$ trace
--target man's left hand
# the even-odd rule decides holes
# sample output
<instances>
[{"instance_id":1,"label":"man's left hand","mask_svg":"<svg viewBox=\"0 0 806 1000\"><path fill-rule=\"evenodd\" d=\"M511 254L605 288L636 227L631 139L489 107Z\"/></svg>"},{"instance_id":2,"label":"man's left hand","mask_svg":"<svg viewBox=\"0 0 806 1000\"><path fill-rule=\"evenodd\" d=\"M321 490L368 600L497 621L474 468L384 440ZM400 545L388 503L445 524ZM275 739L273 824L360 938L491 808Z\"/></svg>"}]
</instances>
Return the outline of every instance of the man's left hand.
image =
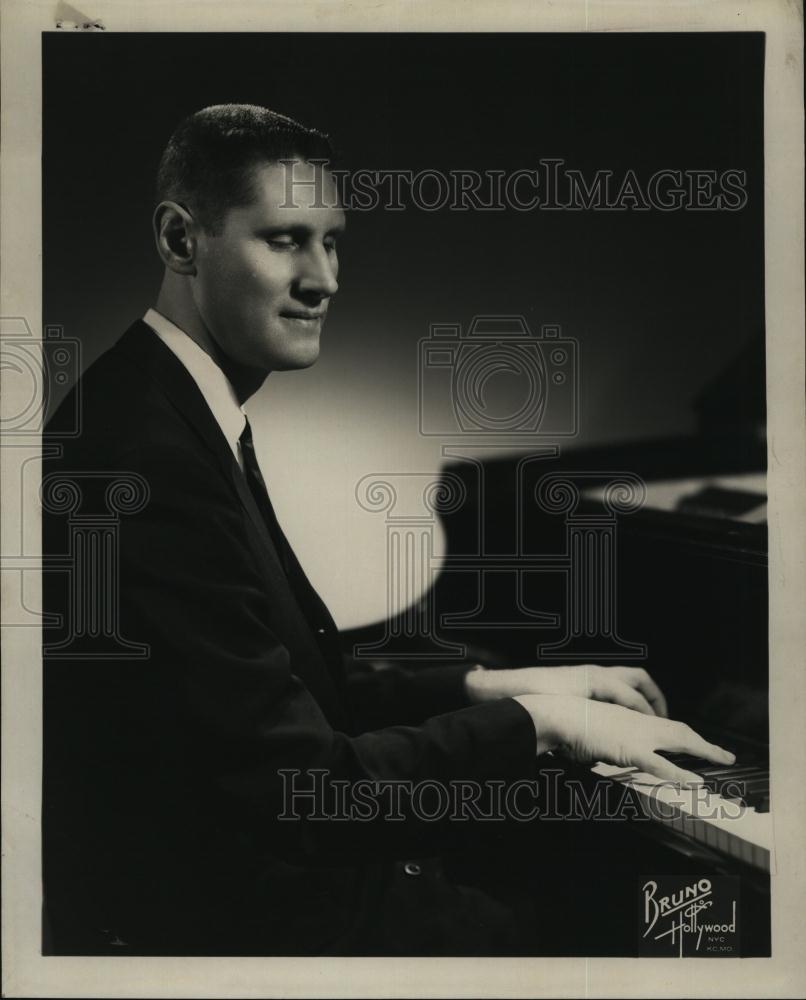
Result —
<instances>
[{"instance_id":1,"label":"man's left hand","mask_svg":"<svg viewBox=\"0 0 806 1000\"><path fill-rule=\"evenodd\" d=\"M668 711L664 695L645 669L637 667L616 666L581 665L550 667L526 667L515 669L488 670L482 667L470 671L465 678L466 690L471 701L480 702L529 694L571 695L615 704L647 714L668 717Z\"/></svg>"}]
</instances>

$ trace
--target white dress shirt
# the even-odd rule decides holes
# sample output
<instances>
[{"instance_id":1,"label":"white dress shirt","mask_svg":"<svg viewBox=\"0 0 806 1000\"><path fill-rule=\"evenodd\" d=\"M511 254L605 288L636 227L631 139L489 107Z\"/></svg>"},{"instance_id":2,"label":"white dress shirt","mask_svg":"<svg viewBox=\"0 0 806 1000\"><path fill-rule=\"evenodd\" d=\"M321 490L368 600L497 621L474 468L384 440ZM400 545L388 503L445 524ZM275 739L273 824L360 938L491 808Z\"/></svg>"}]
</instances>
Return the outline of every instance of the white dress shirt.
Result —
<instances>
[{"instance_id":1,"label":"white dress shirt","mask_svg":"<svg viewBox=\"0 0 806 1000\"><path fill-rule=\"evenodd\" d=\"M208 353L180 328L154 309L150 307L142 319L176 356L195 381L242 469L243 465L239 440L246 424L246 415L238 400L230 381Z\"/></svg>"}]
</instances>

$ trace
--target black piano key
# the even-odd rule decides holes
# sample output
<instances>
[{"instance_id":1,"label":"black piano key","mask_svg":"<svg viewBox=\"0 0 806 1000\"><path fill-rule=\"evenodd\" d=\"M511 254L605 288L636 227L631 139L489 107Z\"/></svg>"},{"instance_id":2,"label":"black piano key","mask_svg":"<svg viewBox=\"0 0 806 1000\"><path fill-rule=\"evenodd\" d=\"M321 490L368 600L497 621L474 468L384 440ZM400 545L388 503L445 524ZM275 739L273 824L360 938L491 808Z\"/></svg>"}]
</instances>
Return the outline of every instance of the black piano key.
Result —
<instances>
[{"instance_id":1,"label":"black piano key","mask_svg":"<svg viewBox=\"0 0 806 1000\"><path fill-rule=\"evenodd\" d=\"M726 781L730 781L748 783L762 781L769 782L769 771L754 768L752 769L740 769L733 772L728 771L724 771L717 773L709 773L704 770L703 775L706 779L722 783Z\"/></svg>"},{"instance_id":2,"label":"black piano key","mask_svg":"<svg viewBox=\"0 0 806 1000\"><path fill-rule=\"evenodd\" d=\"M759 812L769 812L769 793L757 793L759 794L745 796L744 801L747 806L754 809Z\"/></svg>"},{"instance_id":3,"label":"black piano key","mask_svg":"<svg viewBox=\"0 0 806 1000\"><path fill-rule=\"evenodd\" d=\"M769 777L763 779L759 779L755 781L745 783L744 788L744 796L755 796L768 795L770 791Z\"/></svg>"},{"instance_id":4,"label":"black piano key","mask_svg":"<svg viewBox=\"0 0 806 1000\"><path fill-rule=\"evenodd\" d=\"M713 773L734 771L738 769L763 769L768 767L768 761L760 759L754 759L745 754L731 765L718 764L690 754L679 752L657 751L659 755L664 757L678 766L701 773L708 771Z\"/></svg>"},{"instance_id":5,"label":"black piano key","mask_svg":"<svg viewBox=\"0 0 806 1000\"><path fill-rule=\"evenodd\" d=\"M716 794L727 800L740 802L747 806L755 808L757 804L769 799L769 779L761 779L755 782L729 781L711 784L706 781L705 786L712 794Z\"/></svg>"},{"instance_id":6,"label":"black piano key","mask_svg":"<svg viewBox=\"0 0 806 1000\"><path fill-rule=\"evenodd\" d=\"M742 788L759 787L763 788L768 787L770 778L751 774L734 776L728 775L716 777L704 776L704 783L707 787L720 788Z\"/></svg>"},{"instance_id":7,"label":"black piano key","mask_svg":"<svg viewBox=\"0 0 806 1000\"><path fill-rule=\"evenodd\" d=\"M759 798L770 793L769 782L760 782L755 784L741 785L737 786L740 790L740 794L745 798Z\"/></svg>"},{"instance_id":8,"label":"black piano key","mask_svg":"<svg viewBox=\"0 0 806 1000\"><path fill-rule=\"evenodd\" d=\"M738 767L735 765L732 767L700 767L700 774L706 775L710 778L734 778L740 775L744 777L754 774L758 774L758 767Z\"/></svg>"},{"instance_id":9,"label":"black piano key","mask_svg":"<svg viewBox=\"0 0 806 1000\"><path fill-rule=\"evenodd\" d=\"M750 807L755 808L766 803L768 807L770 795L768 787L759 786L755 788L736 789L737 794L727 794L728 790L723 789L722 797L735 801L740 801L744 804ZM737 793L741 790L741 794Z\"/></svg>"},{"instance_id":10,"label":"black piano key","mask_svg":"<svg viewBox=\"0 0 806 1000\"><path fill-rule=\"evenodd\" d=\"M758 777L763 777L763 773L756 768L746 768L733 770L719 769L710 770L712 769L703 768L699 772L705 779L718 782L731 781L747 781L752 780Z\"/></svg>"},{"instance_id":11,"label":"black piano key","mask_svg":"<svg viewBox=\"0 0 806 1000\"><path fill-rule=\"evenodd\" d=\"M718 765L687 753L681 752L658 751L659 754L678 766L698 774L703 778L704 787L710 792L765 813L770 810L770 775L768 761L762 758L760 754L742 755L742 759L730 766Z\"/></svg>"}]
</instances>

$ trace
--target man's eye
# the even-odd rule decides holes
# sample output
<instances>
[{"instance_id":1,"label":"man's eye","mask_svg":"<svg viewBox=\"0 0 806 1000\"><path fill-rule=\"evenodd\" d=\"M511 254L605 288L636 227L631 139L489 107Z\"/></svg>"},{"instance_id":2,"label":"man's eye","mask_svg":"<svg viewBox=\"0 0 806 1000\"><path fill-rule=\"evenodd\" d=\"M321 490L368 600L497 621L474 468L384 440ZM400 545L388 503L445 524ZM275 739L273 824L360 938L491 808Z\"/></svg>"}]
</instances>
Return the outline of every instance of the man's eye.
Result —
<instances>
[{"instance_id":1,"label":"man's eye","mask_svg":"<svg viewBox=\"0 0 806 1000\"><path fill-rule=\"evenodd\" d=\"M296 241L290 236L279 235L267 239L267 242L271 247L281 249L288 249L296 246Z\"/></svg>"}]
</instances>

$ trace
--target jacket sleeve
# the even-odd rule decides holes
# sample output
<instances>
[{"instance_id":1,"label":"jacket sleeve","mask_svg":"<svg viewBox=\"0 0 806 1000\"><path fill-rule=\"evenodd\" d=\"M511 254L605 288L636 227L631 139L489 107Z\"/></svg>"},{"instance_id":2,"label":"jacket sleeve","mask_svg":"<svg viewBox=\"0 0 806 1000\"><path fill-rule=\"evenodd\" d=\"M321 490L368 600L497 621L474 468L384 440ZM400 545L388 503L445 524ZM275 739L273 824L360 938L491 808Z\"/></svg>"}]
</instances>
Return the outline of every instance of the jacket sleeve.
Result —
<instances>
[{"instance_id":1,"label":"jacket sleeve","mask_svg":"<svg viewBox=\"0 0 806 1000\"><path fill-rule=\"evenodd\" d=\"M332 728L316 700L299 679L298 666L268 625L271 597L260 574L240 506L224 476L211 474L211 466L199 457L167 449L127 453L120 466L139 472L149 484L150 500L140 512L124 519L120 527L121 619L124 635L151 645L151 658L141 677L126 671L126 683L140 689L126 703L151 716L139 726L153 733L143 751L161 755L178 782L193 782L257 829L271 831L275 847L316 858L363 851L381 855L439 845L445 824L422 821L403 794L395 807L400 816L386 823L382 812L366 816L366 800L360 822L333 821L333 794L349 795L359 786L366 796L383 788L437 781L446 787L459 782L508 781L534 777L535 735L530 715L513 699L447 710L455 704L464 669L438 669L427 679L391 679L392 686L405 689L410 704L424 691L435 714L418 724L374 728L354 736ZM313 796L298 795L289 811L289 781L310 788L326 776L326 807ZM276 821L290 813L301 818L303 829ZM144 693L152 682L159 697Z\"/></svg>"},{"instance_id":2,"label":"jacket sleeve","mask_svg":"<svg viewBox=\"0 0 806 1000\"><path fill-rule=\"evenodd\" d=\"M465 688L465 676L473 667L469 664L424 664L413 669L391 664L376 665L345 655L347 670L346 696L356 731L360 732L395 724L418 725L431 717L471 706Z\"/></svg>"}]
</instances>

